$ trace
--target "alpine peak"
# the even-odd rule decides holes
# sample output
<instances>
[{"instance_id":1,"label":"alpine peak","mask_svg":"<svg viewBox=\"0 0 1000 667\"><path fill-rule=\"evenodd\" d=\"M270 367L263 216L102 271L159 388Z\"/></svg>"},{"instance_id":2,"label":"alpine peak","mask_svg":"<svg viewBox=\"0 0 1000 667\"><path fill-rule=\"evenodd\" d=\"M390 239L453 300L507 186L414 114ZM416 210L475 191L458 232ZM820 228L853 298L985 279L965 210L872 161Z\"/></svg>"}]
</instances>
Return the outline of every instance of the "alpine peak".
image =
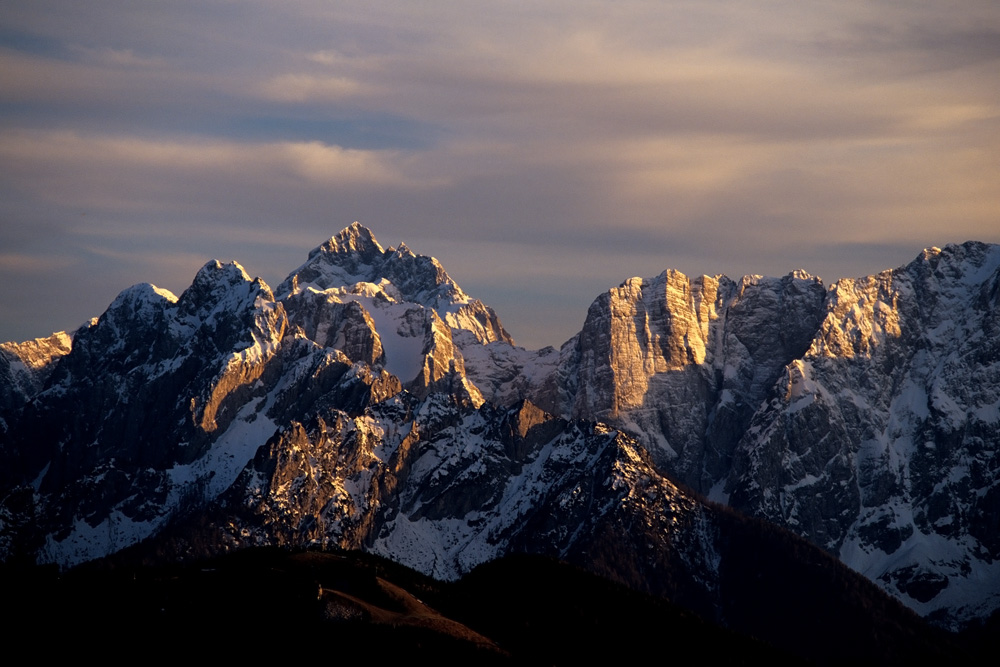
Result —
<instances>
[{"instance_id":1,"label":"alpine peak","mask_svg":"<svg viewBox=\"0 0 1000 667\"><path fill-rule=\"evenodd\" d=\"M324 243L312 250L309 254L309 260L321 253L331 253L336 255L351 254L357 254L369 259L383 254L384 250L370 230L359 222L355 221Z\"/></svg>"},{"instance_id":2,"label":"alpine peak","mask_svg":"<svg viewBox=\"0 0 1000 667\"><path fill-rule=\"evenodd\" d=\"M354 223L309 253L308 260L279 285L277 295L279 299L311 288L316 291L324 291L333 288L352 287L359 283L379 284L387 281L402 293L402 298L436 308L444 303L465 303L468 298L434 258L415 254L403 243L385 249L376 239L370 230L358 222Z\"/></svg>"}]
</instances>

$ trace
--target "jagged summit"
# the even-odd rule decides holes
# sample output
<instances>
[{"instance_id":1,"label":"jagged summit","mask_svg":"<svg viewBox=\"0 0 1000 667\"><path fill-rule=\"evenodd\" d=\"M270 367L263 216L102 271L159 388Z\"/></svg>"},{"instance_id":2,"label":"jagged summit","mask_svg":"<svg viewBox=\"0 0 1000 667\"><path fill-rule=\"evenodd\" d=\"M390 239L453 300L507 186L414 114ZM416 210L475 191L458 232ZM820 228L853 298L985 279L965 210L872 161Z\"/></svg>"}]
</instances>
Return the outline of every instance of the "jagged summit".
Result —
<instances>
[{"instance_id":1,"label":"jagged summit","mask_svg":"<svg viewBox=\"0 0 1000 667\"><path fill-rule=\"evenodd\" d=\"M281 298L311 288L320 291L335 287L347 287L360 282L377 282L377 270L385 255L385 251L368 228L356 222L309 252L307 261L288 276L277 288L277 296Z\"/></svg>"},{"instance_id":2,"label":"jagged summit","mask_svg":"<svg viewBox=\"0 0 1000 667\"><path fill-rule=\"evenodd\" d=\"M923 263L941 279L948 277L959 278L965 283L980 282L1000 268L1000 245L991 244L975 241L967 241L961 244L949 244L942 248L933 247L927 249L910 264L895 271L911 271Z\"/></svg>"},{"instance_id":3,"label":"jagged summit","mask_svg":"<svg viewBox=\"0 0 1000 667\"><path fill-rule=\"evenodd\" d=\"M315 256L323 254L343 257L353 256L369 264L384 253L384 249L375 238L371 230L358 222L354 222L324 243L309 252L308 259L312 260Z\"/></svg>"},{"instance_id":4,"label":"jagged summit","mask_svg":"<svg viewBox=\"0 0 1000 667\"><path fill-rule=\"evenodd\" d=\"M400 244L394 248L390 247L387 251L391 254L396 254L402 257L405 256L415 256L415 255L404 242L400 242Z\"/></svg>"},{"instance_id":5,"label":"jagged summit","mask_svg":"<svg viewBox=\"0 0 1000 667\"><path fill-rule=\"evenodd\" d=\"M437 316L451 328L471 332L479 344L500 340L513 344L513 340L503 328L495 312L481 302L468 296L448 274L438 260L429 256L415 254L403 243L384 249L367 227L355 222L309 253L307 261L287 277L277 288L276 297L281 300L307 293L337 292L340 300L372 300L369 305L379 302L418 304L436 312Z\"/></svg>"},{"instance_id":6,"label":"jagged summit","mask_svg":"<svg viewBox=\"0 0 1000 667\"><path fill-rule=\"evenodd\" d=\"M438 308L445 304L465 304L470 299L451 278L436 259L415 254L402 242L396 247L383 248L369 229L357 221L310 252L307 262L291 273L278 287L276 295L280 298L307 290L322 291L337 288L350 288L359 283L370 283L378 285L388 280L399 292L400 299Z\"/></svg>"}]
</instances>

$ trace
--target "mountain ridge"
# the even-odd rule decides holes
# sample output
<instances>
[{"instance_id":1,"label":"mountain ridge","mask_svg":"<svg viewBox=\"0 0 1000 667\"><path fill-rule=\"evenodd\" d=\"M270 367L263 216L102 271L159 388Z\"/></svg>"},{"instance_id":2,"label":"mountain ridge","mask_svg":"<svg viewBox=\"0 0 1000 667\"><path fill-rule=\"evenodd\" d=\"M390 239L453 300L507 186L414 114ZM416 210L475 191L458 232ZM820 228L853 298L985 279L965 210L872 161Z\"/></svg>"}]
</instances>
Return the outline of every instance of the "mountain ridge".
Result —
<instances>
[{"instance_id":1,"label":"mountain ridge","mask_svg":"<svg viewBox=\"0 0 1000 667\"><path fill-rule=\"evenodd\" d=\"M146 284L123 291L104 314L72 335L0 347L0 378L4 378L0 432L0 553L66 563L81 562L153 536L179 517L210 506L230 512L227 545L318 542L408 556L410 565L449 578L513 549L578 551L622 502L634 521L675 536L644 557L668 560L709 587L718 573L711 539L694 528L700 501L678 490L659 470L716 500L790 528L830 551L923 614L948 627L983 617L1000 605L999 546L989 532L1000 513L1000 494L995 453L1000 427L995 398L1000 388L1000 249L975 242L926 251L906 267L829 286L802 271L779 278L688 277L670 269L651 279L630 279L595 299L581 331L558 350L517 348L493 310L465 294L437 261L405 247L385 248L357 222L317 247L274 291L234 263L207 262L180 297ZM912 444L918 436L951 452L930 456ZM972 390L961 379L978 378Z\"/></svg>"}]
</instances>

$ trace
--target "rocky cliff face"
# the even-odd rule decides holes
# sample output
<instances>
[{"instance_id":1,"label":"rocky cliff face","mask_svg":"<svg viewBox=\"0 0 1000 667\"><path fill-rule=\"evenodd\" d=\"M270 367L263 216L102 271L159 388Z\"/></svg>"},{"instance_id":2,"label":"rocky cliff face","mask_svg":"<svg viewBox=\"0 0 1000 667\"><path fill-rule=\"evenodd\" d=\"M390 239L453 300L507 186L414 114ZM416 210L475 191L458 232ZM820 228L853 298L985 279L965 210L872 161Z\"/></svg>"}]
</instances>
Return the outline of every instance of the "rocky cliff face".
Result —
<instances>
[{"instance_id":1,"label":"rocky cliff face","mask_svg":"<svg viewBox=\"0 0 1000 667\"><path fill-rule=\"evenodd\" d=\"M0 431L6 431L8 420L18 413L29 399L42 390L60 358L70 352L73 338L65 332L58 332L48 337L20 343L11 342L0 344Z\"/></svg>"},{"instance_id":2,"label":"rocky cliff face","mask_svg":"<svg viewBox=\"0 0 1000 667\"><path fill-rule=\"evenodd\" d=\"M271 366L286 324L283 309L272 301L267 285L250 279L238 264L208 263L180 298L150 285L139 285L123 292L99 319L75 333L71 352L63 356L48 378L44 390L31 397L3 440L3 480L16 488L15 497L30 499L34 512L31 531L0 532L10 550L41 550L51 560L73 562L96 556L152 531L174 511L186 483L208 484L205 476L176 477L180 470L221 454L212 446L227 443L248 419L241 412L248 402L260 396L260 381ZM228 484L221 468L216 485Z\"/></svg>"},{"instance_id":3,"label":"rocky cliff face","mask_svg":"<svg viewBox=\"0 0 1000 667\"><path fill-rule=\"evenodd\" d=\"M1000 583L998 539L1000 416L1000 247L969 243L927 251L908 266L863 279L838 281L830 290L824 319L805 354L786 367L768 403L759 410L738 447L726 486L733 504L790 527L834 553L923 613L942 615L961 609L972 616L997 606Z\"/></svg>"},{"instance_id":4,"label":"rocky cliff face","mask_svg":"<svg viewBox=\"0 0 1000 667\"><path fill-rule=\"evenodd\" d=\"M787 363L804 353L822 317L825 291L820 281L805 274L792 274L780 279L749 276L736 283L723 276L692 279L672 270L650 280L632 279L600 296L591 307L581 333L566 345L559 369L560 393L552 403L558 412L607 420L636 434L661 466L697 490L707 493L728 470L733 450L750 419Z\"/></svg>"},{"instance_id":5,"label":"rocky cliff face","mask_svg":"<svg viewBox=\"0 0 1000 667\"><path fill-rule=\"evenodd\" d=\"M275 291L234 264L207 263L180 298L147 284L124 291L101 317L72 335L0 347L0 552L6 558L78 563L186 525L184 536L160 548L180 553L257 544L319 544L370 549L441 577L453 577L486 560L516 550L560 555L640 586L658 580L658 591L719 599L728 521L676 486L660 471L723 502L792 529L857 568L922 613L946 624L982 616L1000 605L997 448L1000 437L1000 249L973 243L928 251L905 268L826 287L801 271L779 278L687 277L671 270L649 280L633 278L595 300L581 332L558 350L517 348L492 309L464 294L437 261L401 246L383 250L369 230L355 223L319 247Z\"/></svg>"},{"instance_id":6,"label":"rocky cliff face","mask_svg":"<svg viewBox=\"0 0 1000 667\"><path fill-rule=\"evenodd\" d=\"M278 543L306 543L367 548L444 579L453 579L479 564L515 550L550 554L572 559L593 538L595 528L625 506L642 515L642 526L692 548L691 561L702 565L716 561L710 540L700 542L704 526L688 526L707 510L656 472L640 447L624 435L588 422L571 422L556 418L525 402L505 410L459 403L442 392L419 401L407 393L373 406L354 418L341 411L330 412L306 425L294 423L275 436L219 502L237 510L216 539L238 546Z\"/></svg>"},{"instance_id":7,"label":"rocky cliff face","mask_svg":"<svg viewBox=\"0 0 1000 667\"><path fill-rule=\"evenodd\" d=\"M780 278L745 277L737 283L724 277L691 279L670 270L650 280L632 279L600 296L591 306L583 330L559 350L528 353L491 344L488 357L467 358L466 365L487 399L503 403L525 395L557 415L598 418L635 436L667 473L714 499L782 525L821 545L922 613L945 624L982 615L1000 605L1000 573L995 535L999 521L997 448L1000 444L998 408L1000 249L972 242L928 251L905 267L862 279L837 281L828 291L819 280L799 272Z\"/></svg>"}]
</instances>

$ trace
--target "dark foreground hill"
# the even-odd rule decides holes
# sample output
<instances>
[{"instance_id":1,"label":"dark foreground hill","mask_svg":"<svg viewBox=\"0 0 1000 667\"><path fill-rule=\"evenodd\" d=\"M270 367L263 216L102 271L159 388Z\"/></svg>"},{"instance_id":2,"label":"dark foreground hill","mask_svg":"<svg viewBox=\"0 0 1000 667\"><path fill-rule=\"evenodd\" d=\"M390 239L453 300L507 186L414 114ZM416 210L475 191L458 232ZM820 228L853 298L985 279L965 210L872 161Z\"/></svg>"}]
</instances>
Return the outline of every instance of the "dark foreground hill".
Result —
<instances>
[{"instance_id":1,"label":"dark foreground hill","mask_svg":"<svg viewBox=\"0 0 1000 667\"><path fill-rule=\"evenodd\" d=\"M646 595L555 560L534 556L513 556L482 565L455 583L439 582L387 560L359 552L327 553L254 548L227 556L181 565L146 567L104 561L61 574L50 568L2 572L6 607L13 612L7 626L16 644L28 645L39 627L58 639L43 649L50 655L71 655L97 650L109 657L139 651L165 656L244 656L337 661L348 659L407 660L421 657L452 661L476 660L476 664L576 664L589 660L631 660L656 655L693 655L710 664L884 664L927 664L932 661L975 663L978 656L957 637L927 627L911 613L887 622L855 608L846 619L844 602L825 590L801 591L803 597L823 594L781 614L774 608L789 598L780 590L768 590L767 574L759 590L747 591L760 597L759 622L779 623L792 612L806 617L762 638L721 628L658 597ZM813 625L807 646L798 635L807 621Z\"/></svg>"}]
</instances>

